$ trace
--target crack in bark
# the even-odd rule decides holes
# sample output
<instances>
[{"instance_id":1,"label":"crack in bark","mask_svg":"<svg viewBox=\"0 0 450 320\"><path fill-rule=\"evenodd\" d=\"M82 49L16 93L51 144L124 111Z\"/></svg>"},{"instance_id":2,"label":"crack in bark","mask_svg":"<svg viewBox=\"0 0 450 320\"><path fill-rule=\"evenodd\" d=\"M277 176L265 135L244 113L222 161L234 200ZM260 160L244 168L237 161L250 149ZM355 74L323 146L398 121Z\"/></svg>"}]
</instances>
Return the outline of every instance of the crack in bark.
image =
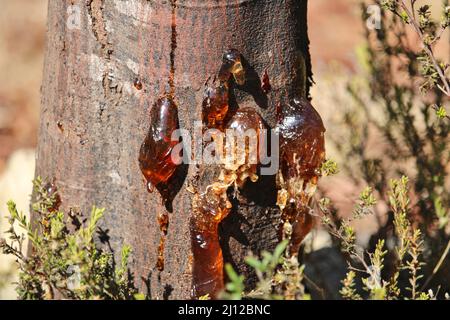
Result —
<instances>
[{"instance_id":1,"label":"crack in bark","mask_svg":"<svg viewBox=\"0 0 450 320\"><path fill-rule=\"evenodd\" d=\"M103 13L104 7L104 0L87 0L87 5L90 18L91 16L92 26L92 31L95 37L100 44L102 49L102 55L104 59L110 60L111 55L113 51L111 43L108 40L108 33L106 29L106 24Z\"/></svg>"},{"instance_id":2,"label":"crack in bark","mask_svg":"<svg viewBox=\"0 0 450 320\"><path fill-rule=\"evenodd\" d=\"M96 39L101 46L102 58L106 60L107 66L103 74L102 79L103 90L106 100L117 106L122 96L122 87L114 81L113 69L111 58L113 51L113 47L108 38L108 32L106 28L106 21L104 15L104 8L105 0L87 0L87 5L88 11L92 24L92 31ZM102 116L104 108L100 112L100 116Z\"/></svg>"}]
</instances>

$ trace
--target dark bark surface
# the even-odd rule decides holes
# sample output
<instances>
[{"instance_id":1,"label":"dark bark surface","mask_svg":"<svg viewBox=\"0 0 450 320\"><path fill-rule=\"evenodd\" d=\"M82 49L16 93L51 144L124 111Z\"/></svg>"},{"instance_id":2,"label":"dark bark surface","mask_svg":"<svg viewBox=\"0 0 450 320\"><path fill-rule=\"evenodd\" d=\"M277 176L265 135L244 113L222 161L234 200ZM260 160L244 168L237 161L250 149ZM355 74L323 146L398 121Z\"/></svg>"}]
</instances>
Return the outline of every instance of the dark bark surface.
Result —
<instances>
[{"instance_id":1,"label":"dark bark surface","mask_svg":"<svg viewBox=\"0 0 450 320\"><path fill-rule=\"evenodd\" d=\"M144 292L148 289L152 298L189 298L191 284L189 219L191 212L191 195L184 187L196 170L194 164L186 168L186 178L180 182L181 188L174 198L165 250L165 269L160 273L155 267L160 233L156 218L158 212L165 209L157 192L148 193L138 162L139 148L149 127L149 110L160 94L167 90L172 66L175 101L178 105L180 127L191 131L195 120L200 120L204 84L208 77L218 72L223 51L231 46L240 50L245 60L248 82L239 90L234 90L233 108L255 107L270 127L274 127L276 102L290 96L307 94L311 77L306 24L306 0L176 0L174 31L171 1L119 0L60 1L49 0L48 26L36 175L56 181L64 209L73 208L88 214L92 205L107 208L101 227L108 232L112 248L117 251L124 243L133 247L132 270L137 283ZM265 176L255 184L249 183L235 201L235 209L219 227L225 260L232 263L240 272L249 273L242 258L251 250L257 254L263 249L272 250L277 242L278 211L276 207L275 177ZM260 88L260 80L266 68L273 90L266 96ZM80 10L80 26L69 23L74 12L71 4ZM205 185L212 179L211 174L200 168L200 182ZM142 84L141 91L132 84L138 78Z\"/></svg>"}]
</instances>

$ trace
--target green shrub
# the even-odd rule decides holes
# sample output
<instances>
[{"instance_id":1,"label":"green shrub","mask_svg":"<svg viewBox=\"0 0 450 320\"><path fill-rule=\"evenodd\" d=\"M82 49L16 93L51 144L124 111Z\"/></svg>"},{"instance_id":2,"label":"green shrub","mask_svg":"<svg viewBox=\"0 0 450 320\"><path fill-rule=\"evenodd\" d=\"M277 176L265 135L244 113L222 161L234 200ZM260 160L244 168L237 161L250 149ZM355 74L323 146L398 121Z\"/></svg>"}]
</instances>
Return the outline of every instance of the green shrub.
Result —
<instances>
[{"instance_id":1,"label":"green shrub","mask_svg":"<svg viewBox=\"0 0 450 320\"><path fill-rule=\"evenodd\" d=\"M58 209L59 198L57 192L48 192L41 179L37 178L34 182L36 198L32 206L32 210L37 219L35 224L30 223L26 216L19 212L12 201L8 202L10 228L7 232L10 241L3 239L0 245L3 253L15 256L20 272L16 290L20 299L52 299L56 298L71 299L143 299L134 287L131 275L128 270L128 259L132 249L128 246L124 246L121 251L121 261L117 266L112 253L103 251L96 246L94 238L98 223L106 210L93 207L90 217L84 227L75 213L66 214ZM28 256L24 254L24 247L25 235L18 232L15 226L16 222L26 232L29 242Z\"/></svg>"}]
</instances>

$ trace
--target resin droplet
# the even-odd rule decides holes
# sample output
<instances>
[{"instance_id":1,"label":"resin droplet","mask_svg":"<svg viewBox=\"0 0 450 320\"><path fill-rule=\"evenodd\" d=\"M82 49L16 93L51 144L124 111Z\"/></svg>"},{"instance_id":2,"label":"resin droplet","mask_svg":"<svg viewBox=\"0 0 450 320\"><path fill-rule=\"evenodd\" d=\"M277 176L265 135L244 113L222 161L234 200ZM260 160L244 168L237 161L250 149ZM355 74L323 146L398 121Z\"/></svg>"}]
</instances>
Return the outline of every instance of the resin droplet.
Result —
<instances>
[{"instance_id":1,"label":"resin droplet","mask_svg":"<svg viewBox=\"0 0 450 320\"><path fill-rule=\"evenodd\" d=\"M169 217L168 212L164 211L163 212L159 212L157 217L159 226L161 232L160 241L158 247L158 253L156 266L159 271L163 271L164 269L164 257L165 241L168 230L169 222Z\"/></svg>"},{"instance_id":2,"label":"resin droplet","mask_svg":"<svg viewBox=\"0 0 450 320\"><path fill-rule=\"evenodd\" d=\"M64 129L62 121L58 120L60 121L57 121L57 125L58 129L62 132L64 132Z\"/></svg>"},{"instance_id":3,"label":"resin droplet","mask_svg":"<svg viewBox=\"0 0 450 320\"><path fill-rule=\"evenodd\" d=\"M272 87L270 83L270 80L266 69L265 71L262 80L261 88L265 94L267 94L271 91Z\"/></svg>"},{"instance_id":4,"label":"resin droplet","mask_svg":"<svg viewBox=\"0 0 450 320\"><path fill-rule=\"evenodd\" d=\"M210 128L222 129L223 125L223 121L227 114L229 108L228 103L228 87L225 82L221 83L217 83L215 78L210 85L208 81L206 85L202 107L202 117L203 125Z\"/></svg>"},{"instance_id":5,"label":"resin droplet","mask_svg":"<svg viewBox=\"0 0 450 320\"><path fill-rule=\"evenodd\" d=\"M192 296L195 298L208 294L212 298L217 298L218 293L222 291L224 287L223 262L222 252L219 241L218 230L219 223L227 216L230 211L232 206L227 197L227 193L228 185L218 182L207 187L206 191L202 194L195 194L193 198L193 214L191 218L191 243L193 256L192 265Z\"/></svg>"},{"instance_id":6,"label":"resin droplet","mask_svg":"<svg viewBox=\"0 0 450 320\"><path fill-rule=\"evenodd\" d=\"M245 71L241 59L241 55L239 51L235 49L229 49L224 53L223 58L223 62L221 68L219 72L219 79L221 82L225 82L229 80L232 74L236 82L239 85L243 85L245 82Z\"/></svg>"},{"instance_id":7,"label":"resin droplet","mask_svg":"<svg viewBox=\"0 0 450 320\"><path fill-rule=\"evenodd\" d=\"M160 240L158 247L158 253L156 267L158 271L163 271L164 269L164 257L165 241L165 237L161 235Z\"/></svg>"},{"instance_id":8,"label":"resin droplet","mask_svg":"<svg viewBox=\"0 0 450 320\"><path fill-rule=\"evenodd\" d=\"M234 116L230 120L227 126L226 135L224 167L221 178L224 183L229 183L233 180L236 187L242 188L245 182L249 178L254 182L258 179L257 172L257 167L260 160L261 149L266 147L265 131L266 127L260 115L253 108L244 108L238 110Z\"/></svg>"},{"instance_id":9,"label":"resin droplet","mask_svg":"<svg viewBox=\"0 0 450 320\"><path fill-rule=\"evenodd\" d=\"M138 90L142 90L143 86L141 81L140 80L136 78L134 81L134 87Z\"/></svg>"},{"instance_id":10,"label":"resin droplet","mask_svg":"<svg viewBox=\"0 0 450 320\"><path fill-rule=\"evenodd\" d=\"M177 107L170 95L165 95L159 98L152 108L150 114L150 128L147 135L140 148L139 161L140 168L147 181L158 190L162 197L163 201L167 200L170 186L167 183L174 173L177 167L172 158L172 154L173 148L180 142L171 140L172 133L179 128ZM149 191L152 188L148 187Z\"/></svg>"},{"instance_id":11,"label":"resin droplet","mask_svg":"<svg viewBox=\"0 0 450 320\"><path fill-rule=\"evenodd\" d=\"M309 203L315 191L319 176L318 172L325 158L324 127L321 117L310 103L305 98L294 99L287 105L282 105L280 109L280 117L277 129L280 135L280 161L279 190L277 203L282 211L282 226L287 222L292 225L292 232L290 250L290 254L297 254L301 242L312 228L313 222L310 213Z\"/></svg>"},{"instance_id":12,"label":"resin droplet","mask_svg":"<svg viewBox=\"0 0 450 320\"><path fill-rule=\"evenodd\" d=\"M217 226L214 226L214 229L202 231L191 230L193 259L193 263L192 268L193 272L192 285L192 297L197 298L208 295L213 299L217 298L218 294L224 289L223 258L219 240Z\"/></svg>"},{"instance_id":13,"label":"resin droplet","mask_svg":"<svg viewBox=\"0 0 450 320\"><path fill-rule=\"evenodd\" d=\"M160 227L161 232L165 235L167 234L169 222L169 218L168 213L164 211L165 212L161 212L163 213L158 214L158 223Z\"/></svg>"}]
</instances>

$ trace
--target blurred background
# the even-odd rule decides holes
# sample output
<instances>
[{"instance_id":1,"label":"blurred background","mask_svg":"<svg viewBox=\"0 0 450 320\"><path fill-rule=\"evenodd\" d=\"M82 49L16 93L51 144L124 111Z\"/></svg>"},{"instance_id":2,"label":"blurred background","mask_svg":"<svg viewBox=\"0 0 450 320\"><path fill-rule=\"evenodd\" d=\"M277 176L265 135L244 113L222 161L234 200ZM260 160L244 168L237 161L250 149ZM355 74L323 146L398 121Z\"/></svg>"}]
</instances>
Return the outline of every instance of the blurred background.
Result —
<instances>
[{"instance_id":1,"label":"blurred background","mask_svg":"<svg viewBox=\"0 0 450 320\"><path fill-rule=\"evenodd\" d=\"M1 9L0 14L0 213L2 217L0 225L3 232L8 222L3 218L7 212L5 203L10 199L14 199L20 210L27 212L34 173L34 150L36 146L40 103L40 88L42 76L46 23L47 0L0 0ZM312 90L313 104L318 110L324 120L328 137L349 128L340 126L341 111L352 107L356 104L347 89L349 82L364 75L364 67L361 56L365 45L365 25L362 18L360 0L309 0L309 30L314 78L316 84ZM360 185L344 172L337 176L324 179L320 191L332 199L341 212L350 212L364 184ZM357 237L359 243L366 246L371 235L376 232L383 220L383 216L386 212L386 204L381 201L378 204L377 216L369 216L356 223ZM15 298L14 287L3 284L14 278L11 260L0 254L0 299ZM309 250L314 250L329 245L330 240L327 235L318 228L312 235ZM374 135L368 143L373 146L373 153L383 152L383 137ZM329 143L327 155L335 159L339 164L346 161L333 144ZM439 49L439 55L448 56L449 44L445 42Z\"/></svg>"},{"instance_id":2,"label":"blurred background","mask_svg":"<svg viewBox=\"0 0 450 320\"><path fill-rule=\"evenodd\" d=\"M34 175L34 150L36 146L40 104L40 90L43 68L43 63L46 23L47 0L0 0L0 148L0 231L2 235L8 223L5 218L7 211L6 202L10 199L16 200L19 209L27 213L32 186L31 181ZM0 299L15 298L14 287L1 282L10 282L14 277L10 277L13 261L0 254Z\"/></svg>"}]
</instances>

